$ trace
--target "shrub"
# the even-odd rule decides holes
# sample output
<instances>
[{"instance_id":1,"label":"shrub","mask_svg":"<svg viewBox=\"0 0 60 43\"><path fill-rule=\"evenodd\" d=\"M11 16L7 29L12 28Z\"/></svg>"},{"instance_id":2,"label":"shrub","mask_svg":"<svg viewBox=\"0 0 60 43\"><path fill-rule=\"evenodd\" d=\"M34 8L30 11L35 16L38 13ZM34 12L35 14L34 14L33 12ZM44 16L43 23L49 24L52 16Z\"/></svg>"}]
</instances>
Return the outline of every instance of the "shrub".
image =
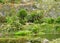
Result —
<instances>
[{"instance_id":1,"label":"shrub","mask_svg":"<svg viewBox=\"0 0 60 43\"><path fill-rule=\"evenodd\" d=\"M19 18L24 19L27 15L27 11L24 9L20 9L18 14Z\"/></svg>"},{"instance_id":2,"label":"shrub","mask_svg":"<svg viewBox=\"0 0 60 43\"><path fill-rule=\"evenodd\" d=\"M6 22L10 24L15 24L13 23L17 21L18 23L17 17L15 16L6 16Z\"/></svg>"},{"instance_id":3,"label":"shrub","mask_svg":"<svg viewBox=\"0 0 60 43\"><path fill-rule=\"evenodd\" d=\"M46 23L50 23L48 24L54 23L54 19L52 18L45 18L42 20Z\"/></svg>"},{"instance_id":4,"label":"shrub","mask_svg":"<svg viewBox=\"0 0 60 43\"><path fill-rule=\"evenodd\" d=\"M41 25L41 29L42 27L41 32L47 33L45 34L50 34L54 33L54 26L52 24L44 23L42 24Z\"/></svg>"},{"instance_id":5,"label":"shrub","mask_svg":"<svg viewBox=\"0 0 60 43\"><path fill-rule=\"evenodd\" d=\"M59 34L60 30L60 25L57 25L54 27L56 32L57 33Z\"/></svg>"},{"instance_id":6,"label":"shrub","mask_svg":"<svg viewBox=\"0 0 60 43\"><path fill-rule=\"evenodd\" d=\"M6 18L6 22L10 24L14 23L13 22L12 18L8 16Z\"/></svg>"},{"instance_id":7,"label":"shrub","mask_svg":"<svg viewBox=\"0 0 60 43\"><path fill-rule=\"evenodd\" d=\"M24 36L28 35L32 33L31 31L19 31L15 33L15 35L20 36Z\"/></svg>"},{"instance_id":8,"label":"shrub","mask_svg":"<svg viewBox=\"0 0 60 43\"><path fill-rule=\"evenodd\" d=\"M28 29L31 31L36 34L37 33L38 33L40 29L40 25L38 24L35 24L31 25L32 26Z\"/></svg>"},{"instance_id":9,"label":"shrub","mask_svg":"<svg viewBox=\"0 0 60 43\"><path fill-rule=\"evenodd\" d=\"M38 32L38 36L46 34L43 32Z\"/></svg>"},{"instance_id":10,"label":"shrub","mask_svg":"<svg viewBox=\"0 0 60 43\"><path fill-rule=\"evenodd\" d=\"M22 24L24 24L28 21L25 19L19 19L19 22Z\"/></svg>"},{"instance_id":11,"label":"shrub","mask_svg":"<svg viewBox=\"0 0 60 43\"><path fill-rule=\"evenodd\" d=\"M57 16L56 23L60 23L60 15L58 18Z\"/></svg>"},{"instance_id":12,"label":"shrub","mask_svg":"<svg viewBox=\"0 0 60 43\"><path fill-rule=\"evenodd\" d=\"M0 3L4 3L4 0L0 0Z\"/></svg>"},{"instance_id":13,"label":"shrub","mask_svg":"<svg viewBox=\"0 0 60 43\"><path fill-rule=\"evenodd\" d=\"M21 24L25 24L26 20L26 18L25 18L27 15L27 11L24 9L20 9L19 13L18 14L19 20Z\"/></svg>"},{"instance_id":14,"label":"shrub","mask_svg":"<svg viewBox=\"0 0 60 43\"><path fill-rule=\"evenodd\" d=\"M29 15L28 15L27 19L29 20L26 21L30 22L34 23L32 22L37 23L41 23L42 21L41 20L43 17L43 13L42 15L39 11L39 13L35 12L33 12Z\"/></svg>"}]
</instances>

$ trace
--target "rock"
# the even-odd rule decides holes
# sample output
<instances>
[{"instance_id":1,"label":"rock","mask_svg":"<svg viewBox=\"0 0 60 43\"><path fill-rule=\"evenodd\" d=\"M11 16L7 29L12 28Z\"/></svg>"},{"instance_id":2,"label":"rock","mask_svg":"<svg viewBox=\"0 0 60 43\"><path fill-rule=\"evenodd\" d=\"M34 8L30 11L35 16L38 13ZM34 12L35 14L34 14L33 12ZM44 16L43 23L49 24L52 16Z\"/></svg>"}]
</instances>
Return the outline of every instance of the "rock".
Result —
<instances>
[{"instance_id":1,"label":"rock","mask_svg":"<svg viewBox=\"0 0 60 43\"><path fill-rule=\"evenodd\" d=\"M41 42L40 38L37 38L30 41L32 43L41 43Z\"/></svg>"},{"instance_id":2,"label":"rock","mask_svg":"<svg viewBox=\"0 0 60 43\"><path fill-rule=\"evenodd\" d=\"M49 40L48 39L44 39L42 43L49 43Z\"/></svg>"}]
</instances>

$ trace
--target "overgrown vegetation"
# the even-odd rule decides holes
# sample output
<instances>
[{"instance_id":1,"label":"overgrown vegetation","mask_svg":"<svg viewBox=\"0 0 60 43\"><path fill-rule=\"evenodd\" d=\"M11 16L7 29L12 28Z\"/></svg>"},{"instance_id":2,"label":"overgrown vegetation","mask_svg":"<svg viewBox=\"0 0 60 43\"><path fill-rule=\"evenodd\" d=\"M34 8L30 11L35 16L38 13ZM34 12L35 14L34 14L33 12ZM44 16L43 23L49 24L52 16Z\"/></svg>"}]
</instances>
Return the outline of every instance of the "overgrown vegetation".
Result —
<instances>
[{"instance_id":1,"label":"overgrown vegetation","mask_svg":"<svg viewBox=\"0 0 60 43\"><path fill-rule=\"evenodd\" d=\"M35 3L31 6L31 9L29 5L25 5L28 7L23 6L24 7L20 8L22 6L19 7L14 6L15 2L17 4L19 0L11 0L9 1L10 0L3 1L5 0L0 0L0 4L3 3L2 5L3 5L1 10L0 8L1 13L0 11L0 36L1 40L0 38L0 43L29 43L27 42L32 43L43 43L41 42L43 39L47 39L51 42L49 43L54 43L55 42L54 39L60 38L60 16L58 14L54 15L52 15L56 13L53 11L56 11L58 13L60 11L58 7L59 7L59 2L57 5L55 2L57 1L55 0L48 2L50 1L41 1L43 0L39 1L41 0L33 1L35 2L39 2L35 4ZM10 5L9 7L9 3L12 3L11 7ZM39 4L42 6L37 6L36 4L40 5ZM22 1L21 3L18 4L24 3L23 4L26 3L26 2L23 3ZM4 7L5 5L6 7L7 8ZM60 42L56 42L59 43L60 43ZM30 1L26 1L28 2ZM8 2L8 5L7 3ZM54 2L54 5L53 3Z\"/></svg>"}]
</instances>

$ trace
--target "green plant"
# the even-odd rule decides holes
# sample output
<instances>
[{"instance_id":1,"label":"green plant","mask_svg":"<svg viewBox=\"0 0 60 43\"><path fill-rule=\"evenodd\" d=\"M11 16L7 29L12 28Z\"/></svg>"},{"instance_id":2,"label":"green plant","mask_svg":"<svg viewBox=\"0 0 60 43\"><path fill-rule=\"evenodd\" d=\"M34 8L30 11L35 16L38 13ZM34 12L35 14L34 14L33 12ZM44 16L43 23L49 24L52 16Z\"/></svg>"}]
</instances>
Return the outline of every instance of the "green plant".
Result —
<instances>
[{"instance_id":1,"label":"green plant","mask_svg":"<svg viewBox=\"0 0 60 43\"><path fill-rule=\"evenodd\" d=\"M60 15L58 18L57 16L56 23L60 23Z\"/></svg>"},{"instance_id":2,"label":"green plant","mask_svg":"<svg viewBox=\"0 0 60 43\"><path fill-rule=\"evenodd\" d=\"M19 22L22 24L24 24L28 21L25 19L19 19Z\"/></svg>"},{"instance_id":3,"label":"green plant","mask_svg":"<svg viewBox=\"0 0 60 43\"><path fill-rule=\"evenodd\" d=\"M52 24L45 23L41 24L41 29L42 27L41 32L47 33L45 34L50 34L54 33L54 25Z\"/></svg>"},{"instance_id":4,"label":"green plant","mask_svg":"<svg viewBox=\"0 0 60 43\"><path fill-rule=\"evenodd\" d=\"M0 3L4 3L4 0L0 0Z\"/></svg>"},{"instance_id":5,"label":"green plant","mask_svg":"<svg viewBox=\"0 0 60 43\"><path fill-rule=\"evenodd\" d=\"M25 18L27 15L27 11L24 9L20 9L18 15L19 20L21 24L25 24L26 22L26 18Z\"/></svg>"},{"instance_id":6,"label":"green plant","mask_svg":"<svg viewBox=\"0 0 60 43\"><path fill-rule=\"evenodd\" d=\"M13 22L12 17L7 16L6 18L6 22L10 24L14 23Z\"/></svg>"},{"instance_id":7,"label":"green plant","mask_svg":"<svg viewBox=\"0 0 60 43\"><path fill-rule=\"evenodd\" d=\"M28 29L31 31L35 34L39 32L40 28L40 25L38 24L35 24L31 25L32 26Z\"/></svg>"},{"instance_id":8,"label":"green plant","mask_svg":"<svg viewBox=\"0 0 60 43\"><path fill-rule=\"evenodd\" d=\"M60 25L57 25L54 27L56 32L57 33L59 34L60 30Z\"/></svg>"},{"instance_id":9,"label":"green plant","mask_svg":"<svg viewBox=\"0 0 60 43\"><path fill-rule=\"evenodd\" d=\"M18 21L19 19L16 16L6 16L6 21L7 23L12 24L15 23L17 21L17 22L20 22ZM18 19L18 20L17 19Z\"/></svg>"},{"instance_id":10,"label":"green plant","mask_svg":"<svg viewBox=\"0 0 60 43\"><path fill-rule=\"evenodd\" d=\"M42 12L37 12L39 13L35 12L31 12L30 16L29 14L27 18L28 20L26 21L34 23L41 23L42 22L41 18L42 20L43 16Z\"/></svg>"},{"instance_id":11,"label":"green plant","mask_svg":"<svg viewBox=\"0 0 60 43\"><path fill-rule=\"evenodd\" d=\"M46 34L43 32L38 32L38 36Z\"/></svg>"},{"instance_id":12,"label":"green plant","mask_svg":"<svg viewBox=\"0 0 60 43\"><path fill-rule=\"evenodd\" d=\"M27 15L27 11L24 9L20 9L18 15L19 18L24 19Z\"/></svg>"},{"instance_id":13,"label":"green plant","mask_svg":"<svg viewBox=\"0 0 60 43\"><path fill-rule=\"evenodd\" d=\"M44 18L43 20L45 23L49 23L50 24L54 23L54 19L52 18Z\"/></svg>"},{"instance_id":14,"label":"green plant","mask_svg":"<svg viewBox=\"0 0 60 43\"><path fill-rule=\"evenodd\" d=\"M21 36L25 36L31 34L33 33L30 31L23 30L25 31L19 31L14 34L16 35Z\"/></svg>"}]
</instances>

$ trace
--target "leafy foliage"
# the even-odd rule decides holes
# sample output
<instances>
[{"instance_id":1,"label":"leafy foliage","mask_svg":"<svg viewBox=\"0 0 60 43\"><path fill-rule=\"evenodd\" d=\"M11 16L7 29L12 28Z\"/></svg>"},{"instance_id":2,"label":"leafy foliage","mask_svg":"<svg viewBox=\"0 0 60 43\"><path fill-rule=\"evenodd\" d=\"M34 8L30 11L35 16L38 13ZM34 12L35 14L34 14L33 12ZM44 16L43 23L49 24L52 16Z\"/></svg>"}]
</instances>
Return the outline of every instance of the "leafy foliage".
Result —
<instances>
[{"instance_id":1,"label":"leafy foliage","mask_svg":"<svg viewBox=\"0 0 60 43\"><path fill-rule=\"evenodd\" d=\"M0 3L4 3L5 1L4 0L0 0Z\"/></svg>"},{"instance_id":2,"label":"leafy foliage","mask_svg":"<svg viewBox=\"0 0 60 43\"><path fill-rule=\"evenodd\" d=\"M27 15L27 11L24 9L20 9L19 13L18 14L19 19L20 23L25 24L26 20L25 18Z\"/></svg>"},{"instance_id":3,"label":"leafy foliage","mask_svg":"<svg viewBox=\"0 0 60 43\"><path fill-rule=\"evenodd\" d=\"M44 18L44 22L47 23L49 23L50 24L55 22L53 18Z\"/></svg>"},{"instance_id":4,"label":"leafy foliage","mask_svg":"<svg viewBox=\"0 0 60 43\"><path fill-rule=\"evenodd\" d=\"M24 19L27 15L27 11L24 9L20 9L18 16L22 19Z\"/></svg>"},{"instance_id":5,"label":"leafy foliage","mask_svg":"<svg viewBox=\"0 0 60 43\"><path fill-rule=\"evenodd\" d=\"M33 33L30 31L25 31L27 30L23 31L19 31L14 34L16 35L21 36L25 36L31 34Z\"/></svg>"},{"instance_id":6,"label":"leafy foliage","mask_svg":"<svg viewBox=\"0 0 60 43\"><path fill-rule=\"evenodd\" d=\"M21 1L23 0L5 0L7 1L3 0L0 0L0 3L1 7L0 5L0 10L1 12L0 13L3 15L0 15L0 37L7 37L8 38L13 37L17 38L16 37L20 38L21 37L25 37L30 39L28 41L30 42L31 41L31 43L42 43L40 41L40 38L39 39L39 40L33 40L33 38L39 37L43 38L51 39L51 40L55 38L59 38L60 37L59 33L60 35L60 11L59 13L60 9L59 6L60 8L60 3L57 2L60 0L44 0L46 1L42 0L34 0L34 3L33 0L31 4L29 1L25 1L27 2L29 3L25 3L24 1L24 3ZM4 39L5 40L0 40L2 43L5 43L5 41L8 42L9 41L9 43L23 43L26 41L24 38L21 40L19 39L14 40L16 39L14 39L10 41L9 39L8 41ZM20 8L20 1L22 3L23 3L22 6L21 7L23 8ZM16 4L16 2L19 3L19 4ZM1 4L3 3L4 3L6 4ZM31 38L32 40L32 41L30 40ZM17 40L17 42L15 41ZM4 15L5 14L7 15Z\"/></svg>"},{"instance_id":7,"label":"leafy foliage","mask_svg":"<svg viewBox=\"0 0 60 43\"><path fill-rule=\"evenodd\" d=\"M37 23L41 23L42 22L41 18L42 20L43 16L42 12L36 13L38 12L32 12L31 14L27 16L27 20L28 22ZM29 16L29 17L28 18L28 16Z\"/></svg>"},{"instance_id":8,"label":"leafy foliage","mask_svg":"<svg viewBox=\"0 0 60 43\"><path fill-rule=\"evenodd\" d=\"M56 19L56 23L60 23L60 16Z\"/></svg>"}]
</instances>

